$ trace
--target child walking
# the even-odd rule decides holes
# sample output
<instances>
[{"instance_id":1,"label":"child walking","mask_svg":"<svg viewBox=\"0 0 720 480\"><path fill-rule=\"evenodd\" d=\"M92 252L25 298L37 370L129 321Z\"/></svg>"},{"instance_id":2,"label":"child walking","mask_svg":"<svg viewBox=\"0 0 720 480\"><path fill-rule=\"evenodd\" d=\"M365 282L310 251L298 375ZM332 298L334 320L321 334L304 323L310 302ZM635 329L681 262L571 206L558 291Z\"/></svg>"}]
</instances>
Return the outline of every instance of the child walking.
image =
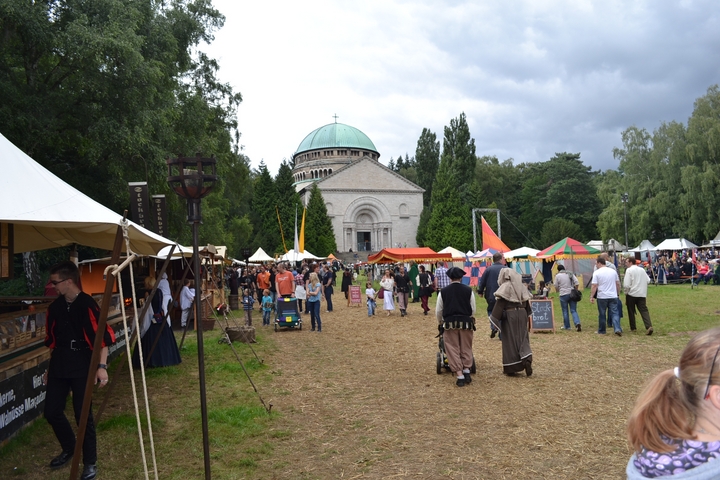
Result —
<instances>
[{"instance_id":1,"label":"child walking","mask_svg":"<svg viewBox=\"0 0 720 480\"><path fill-rule=\"evenodd\" d=\"M243 307L245 314L245 326L252 326L252 312L254 303L254 299L250 292L250 289L245 288L243 298Z\"/></svg>"},{"instance_id":2,"label":"child walking","mask_svg":"<svg viewBox=\"0 0 720 480\"><path fill-rule=\"evenodd\" d=\"M368 317L375 315L376 303L376 292L372 286L372 282L366 282L366 289L365 293L367 298Z\"/></svg>"},{"instance_id":3,"label":"child walking","mask_svg":"<svg viewBox=\"0 0 720 480\"><path fill-rule=\"evenodd\" d=\"M263 289L263 296L261 300L261 303L263 315L263 326L270 326L271 313L274 305L273 300L271 293L268 289Z\"/></svg>"}]
</instances>

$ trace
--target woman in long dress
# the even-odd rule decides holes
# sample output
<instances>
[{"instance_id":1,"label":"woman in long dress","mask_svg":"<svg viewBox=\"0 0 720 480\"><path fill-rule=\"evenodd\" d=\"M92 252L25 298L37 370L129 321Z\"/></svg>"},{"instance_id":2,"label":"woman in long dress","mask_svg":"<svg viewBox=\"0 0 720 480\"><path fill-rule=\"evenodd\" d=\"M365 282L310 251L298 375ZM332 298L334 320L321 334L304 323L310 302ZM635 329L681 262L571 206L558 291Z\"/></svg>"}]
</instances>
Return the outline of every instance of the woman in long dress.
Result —
<instances>
[{"instance_id":1,"label":"woman in long dress","mask_svg":"<svg viewBox=\"0 0 720 480\"><path fill-rule=\"evenodd\" d=\"M390 316L391 312L394 311L393 291L395 282L390 270L388 268L385 273L380 282L380 286L383 290L383 301L384 309L386 312L386 316Z\"/></svg>"},{"instance_id":2,"label":"woman in long dress","mask_svg":"<svg viewBox=\"0 0 720 480\"><path fill-rule=\"evenodd\" d=\"M149 275L144 282L146 293L145 301L151 303L146 315L148 319L147 328L143 333L141 338L144 361L151 367L162 367L180 364L181 359L176 340L171 328L166 324L165 317L166 312L163 308L164 301L162 292L157 290L151 300L149 296L156 279ZM138 369L141 365L137 344L133 354L133 366ZM148 363L147 360L153 345L158 337L159 338Z\"/></svg>"},{"instance_id":3,"label":"woman in long dress","mask_svg":"<svg viewBox=\"0 0 720 480\"><path fill-rule=\"evenodd\" d=\"M529 340L529 318L532 314L532 309L529 300L533 297L523 284L521 275L511 268L502 268L498 277L499 288L495 293L496 303L491 313L492 321L500 327L502 346L503 373L512 376L524 370L529 378L532 374L532 353Z\"/></svg>"}]
</instances>

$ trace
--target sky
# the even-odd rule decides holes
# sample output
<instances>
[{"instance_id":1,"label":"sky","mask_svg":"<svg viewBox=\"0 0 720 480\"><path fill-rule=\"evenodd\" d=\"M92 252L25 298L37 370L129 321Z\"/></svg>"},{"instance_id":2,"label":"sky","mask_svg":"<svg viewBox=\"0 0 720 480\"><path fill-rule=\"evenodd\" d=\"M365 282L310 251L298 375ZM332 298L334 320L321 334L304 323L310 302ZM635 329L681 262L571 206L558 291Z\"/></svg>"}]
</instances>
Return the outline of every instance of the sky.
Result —
<instances>
[{"instance_id":1,"label":"sky","mask_svg":"<svg viewBox=\"0 0 720 480\"><path fill-rule=\"evenodd\" d=\"M500 160L513 159L514 163L546 161L559 152L580 153L584 164L600 170L618 168L612 150L621 146L621 132L633 125L653 131L666 121L688 122L695 100L720 81L720 3L715 0L589 1L585 0L469 1L430 0L296 1L255 2L231 0L213 0L213 4L226 18L224 27L215 33L215 41L199 48L220 63L219 78L244 96L238 111L240 142L254 169L263 161L274 175L283 159L290 159L305 136L319 127L336 121L358 128L374 142L383 164L406 153L413 157L423 127L433 131L442 145L444 127L464 111L478 156L493 155Z\"/></svg>"}]
</instances>

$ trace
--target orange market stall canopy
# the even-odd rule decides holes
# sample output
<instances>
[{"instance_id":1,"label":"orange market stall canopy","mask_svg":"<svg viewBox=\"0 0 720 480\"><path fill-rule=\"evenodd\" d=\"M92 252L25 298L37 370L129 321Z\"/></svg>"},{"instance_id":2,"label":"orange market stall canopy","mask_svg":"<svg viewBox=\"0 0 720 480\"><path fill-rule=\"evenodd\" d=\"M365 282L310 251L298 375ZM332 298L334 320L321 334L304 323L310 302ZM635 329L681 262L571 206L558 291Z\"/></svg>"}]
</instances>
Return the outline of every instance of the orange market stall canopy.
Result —
<instances>
[{"instance_id":1,"label":"orange market stall canopy","mask_svg":"<svg viewBox=\"0 0 720 480\"><path fill-rule=\"evenodd\" d=\"M413 261L417 263L430 263L438 261L452 261L452 255L448 253L438 253L427 247L419 247L417 248L392 248L384 249L377 253L368 257L368 263L374 264L381 263L392 263L409 262Z\"/></svg>"}]
</instances>

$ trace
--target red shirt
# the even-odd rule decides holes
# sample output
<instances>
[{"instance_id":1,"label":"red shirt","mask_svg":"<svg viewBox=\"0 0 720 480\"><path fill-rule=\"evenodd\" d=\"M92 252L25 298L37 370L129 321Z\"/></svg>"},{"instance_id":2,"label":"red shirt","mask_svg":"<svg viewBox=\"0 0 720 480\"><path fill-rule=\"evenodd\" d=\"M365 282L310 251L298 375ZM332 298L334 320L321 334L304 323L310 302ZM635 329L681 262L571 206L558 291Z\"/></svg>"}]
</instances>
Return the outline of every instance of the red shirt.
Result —
<instances>
[{"instance_id":1,"label":"red shirt","mask_svg":"<svg viewBox=\"0 0 720 480\"><path fill-rule=\"evenodd\" d=\"M277 273L275 279L277 293L282 296L289 295L293 295L295 290L295 285L294 278L291 272L287 271L281 273Z\"/></svg>"}]
</instances>

